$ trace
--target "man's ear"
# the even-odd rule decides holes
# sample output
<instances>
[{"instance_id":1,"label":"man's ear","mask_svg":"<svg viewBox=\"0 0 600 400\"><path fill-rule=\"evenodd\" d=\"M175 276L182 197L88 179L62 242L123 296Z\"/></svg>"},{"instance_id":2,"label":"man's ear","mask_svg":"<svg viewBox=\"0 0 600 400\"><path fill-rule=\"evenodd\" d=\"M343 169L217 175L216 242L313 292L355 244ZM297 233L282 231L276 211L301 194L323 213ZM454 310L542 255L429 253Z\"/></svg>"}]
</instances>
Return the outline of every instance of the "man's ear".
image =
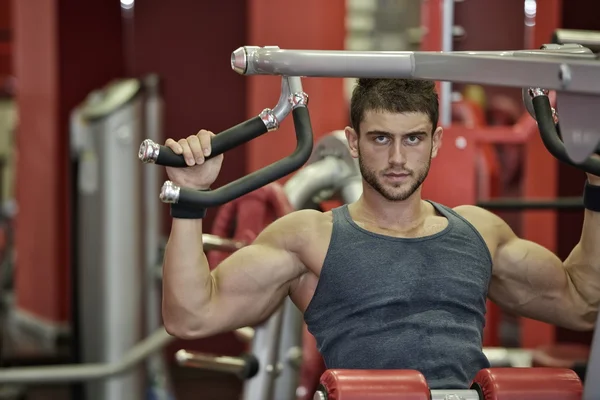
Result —
<instances>
[{"instance_id":1,"label":"man's ear","mask_svg":"<svg viewBox=\"0 0 600 400\"><path fill-rule=\"evenodd\" d=\"M441 148L442 144L443 129L440 125L434 132L433 134L432 141L432 158L436 158L439 149Z\"/></svg>"},{"instance_id":2,"label":"man's ear","mask_svg":"<svg viewBox=\"0 0 600 400\"><path fill-rule=\"evenodd\" d=\"M350 151L350 153L354 158L358 158L359 153L358 146L358 134L354 129L350 127L346 127L345 129L345 133L349 147Z\"/></svg>"}]
</instances>

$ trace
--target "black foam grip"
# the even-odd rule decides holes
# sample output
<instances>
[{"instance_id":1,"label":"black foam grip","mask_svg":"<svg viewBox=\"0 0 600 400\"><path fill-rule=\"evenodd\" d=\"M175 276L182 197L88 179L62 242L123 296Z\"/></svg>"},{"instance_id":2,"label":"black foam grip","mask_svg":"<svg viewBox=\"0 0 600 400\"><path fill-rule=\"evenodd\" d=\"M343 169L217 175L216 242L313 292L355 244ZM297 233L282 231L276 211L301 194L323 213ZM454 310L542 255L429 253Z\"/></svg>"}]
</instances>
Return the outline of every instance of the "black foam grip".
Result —
<instances>
[{"instance_id":1,"label":"black foam grip","mask_svg":"<svg viewBox=\"0 0 600 400\"><path fill-rule=\"evenodd\" d=\"M267 132L268 130L261 118L257 116L215 135L211 142L211 154L205 159L209 159L247 142ZM184 157L173 152L170 148L161 145L155 164L164 166L177 167L187 167Z\"/></svg>"},{"instance_id":2,"label":"black foam grip","mask_svg":"<svg viewBox=\"0 0 600 400\"><path fill-rule=\"evenodd\" d=\"M245 354L240 357L244 360L244 366L242 370L239 375L240 379L247 380L253 378L259 371L260 367L260 363L258 359L252 354Z\"/></svg>"},{"instance_id":3,"label":"black foam grip","mask_svg":"<svg viewBox=\"0 0 600 400\"><path fill-rule=\"evenodd\" d=\"M596 212L600 212L600 186L592 185L587 180L584 186L584 191L583 202L586 209Z\"/></svg>"},{"instance_id":4,"label":"black foam grip","mask_svg":"<svg viewBox=\"0 0 600 400\"><path fill-rule=\"evenodd\" d=\"M591 174L600 176L600 160L589 158L581 163L576 163L571 160L566 151L564 145L561 140L552 116L551 106L547 96L538 96L532 99L532 102L541 136L543 142L548 151L556 158L561 161Z\"/></svg>"},{"instance_id":5,"label":"black foam grip","mask_svg":"<svg viewBox=\"0 0 600 400\"><path fill-rule=\"evenodd\" d=\"M292 111L297 141L297 146L295 150L291 155L250 174L210 192L201 192L181 187L178 202L203 207L219 206L253 191L259 188L277 180L287 175L303 166L309 158L312 152L313 142L313 135L309 113L307 107L298 107Z\"/></svg>"}]
</instances>

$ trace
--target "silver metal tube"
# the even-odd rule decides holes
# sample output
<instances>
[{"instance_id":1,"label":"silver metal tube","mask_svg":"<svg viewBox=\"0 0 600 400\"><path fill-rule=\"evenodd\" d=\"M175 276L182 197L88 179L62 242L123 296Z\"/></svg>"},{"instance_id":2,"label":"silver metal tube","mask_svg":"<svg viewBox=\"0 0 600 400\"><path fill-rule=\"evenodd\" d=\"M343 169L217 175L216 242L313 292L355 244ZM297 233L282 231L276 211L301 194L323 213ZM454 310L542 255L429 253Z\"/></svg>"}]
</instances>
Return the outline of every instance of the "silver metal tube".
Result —
<instances>
[{"instance_id":1,"label":"silver metal tube","mask_svg":"<svg viewBox=\"0 0 600 400\"><path fill-rule=\"evenodd\" d=\"M476 83L519 88L528 87L540 87L551 90L560 90L564 92L594 93L600 95L600 80L595 78L600 72L600 62L583 58L562 58L558 61L556 56L542 56L538 57L520 56L526 53L513 52L509 54L500 52L496 54L460 53L456 52L448 54L436 53L415 53L415 69L413 77L419 79L446 80L455 82ZM570 82L564 82L560 77L560 65L564 63L568 63L572 68L572 78Z\"/></svg>"},{"instance_id":2,"label":"silver metal tube","mask_svg":"<svg viewBox=\"0 0 600 400\"><path fill-rule=\"evenodd\" d=\"M532 362L533 352L527 349L494 347L484 347L483 352L490 363L492 367L503 367L507 366L514 367L532 367Z\"/></svg>"},{"instance_id":3,"label":"silver metal tube","mask_svg":"<svg viewBox=\"0 0 600 400\"><path fill-rule=\"evenodd\" d=\"M327 397L325 393L320 390L319 390L314 394L313 399L314 400L327 400Z\"/></svg>"},{"instance_id":4,"label":"silver metal tube","mask_svg":"<svg viewBox=\"0 0 600 400\"><path fill-rule=\"evenodd\" d=\"M310 199L320 191L334 187L350 175L352 172L346 163L338 157L333 156L329 156L306 166L297 172L285 185L284 189L292 207L297 210L302 208Z\"/></svg>"},{"instance_id":5,"label":"silver metal tube","mask_svg":"<svg viewBox=\"0 0 600 400\"><path fill-rule=\"evenodd\" d=\"M563 44L578 44L588 48L595 53L600 53L600 31L579 30L559 29L553 33L553 42Z\"/></svg>"},{"instance_id":6,"label":"silver metal tube","mask_svg":"<svg viewBox=\"0 0 600 400\"><path fill-rule=\"evenodd\" d=\"M278 127L292 110L292 106L289 100L289 95L294 92L291 90L291 86L295 87L301 86L300 78L294 78L282 77L281 88L280 96L277 104L273 109L273 113L277 121Z\"/></svg>"},{"instance_id":7,"label":"silver metal tube","mask_svg":"<svg viewBox=\"0 0 600 400\"><path fill-rule=\"evenodd\" d=\"M183 349L176 352L175 357L179 365L181 366L205 369L209 370L229 373L238 375L241 374L245 367L246 363L244 359L238 357L222 356L218 356L196 352L191 352Z\"/></svg>"},{"instance_id":8,"label":"silver metal tube","mask_svg":"<svg viewBox=\"0 0 600 400\"><path fill-rule=\"evenodd\" d=\"M145 270L143 211L142 207L143 171L131 156L141 139L144 119L144 105L140 82L137 78L114 81L86 100L81 115L86 125L86 135L78 165L76 230L77 234L77 291L79 335L81 339L80 354L82 363L103 365L118 362L124 354L144 337L144 302L143 293ZM84 389L87 400L121 400L127 398L139 398L145 391L143 387L143 369L140 365L117 377L86 383Z\"/></svg>"},{"instance_id":9,"label":"silver metal tube","mask_svg":"<svg viewBox=\"0 0 600 400\"><path fill-rule=\"evenodd\" d=\"M234 331L235 336L239 339L245 342L250 343L253 339L255 334L255 330L253 328L249 327L243 327L245 328L240 328Z\"/></svg>"},{"instance_id":10,"label":"silver metal tube","mask_svg":"<svg viewBox=\"0 0 600 400\"><path fill-rule=\"evenodd\" d=\"M600 318L597 319L592 341L592 346L590 355L588 361L583 392L582 400L596 400L600 391L600 379L597 378L600 376Z\"/></svg>"},{"instance_id":11,"label":"silver metal tube","mask_svg":"<svg viewBox=\"0 0 600 400\"><path fill-rule=\"evenodd\" d=\"M274 75L318 77L394 77L400 72L409 77L414 67L412 57L412 52L384 52L350 51L302 50L284 50L269 48L259 48L251 53L245 61L247 66L244 70L244 75ZM238 73L242 70L234 68Z\"/></svg>"},{"instance_id":12,"label":"silver metal tube","mask_svg":"<svg viewBox=\"0 0 600 400\"><path fill-rule=\"evenodd\" d=\"M512 87L541 87L552 90L593 94L600 94L600 62L589 58L583 54L579 57L574 54L548 50L524 51L454 52L450 53L428 52L398 52L330 50L290 50L259 48L243 61L247 63L244 69L236 68L237 72L249 75L275 75L321 77L354 77L409 78L484 84ZM570 82L564 82L559 73L562 64L568 64L571 73Z\"/></svg>"},{"instance_id":13,"label":"silver metal tube","mask_svg":"<svg viewBox=\"0 0 600 400\"><path fill-rule=\"evenodd\" d=\"M349 204L354 202L358 200L361 196L363 192L363 187L362 176L356 175L345 181L340 190L340 196L345 204Z\"/></svg>"},{"instance_id":14,"label":"silver metal tube","mask_svg":"<svg viewBox=\"0 0 600 400\"><path fill-rule=\"evenodd\" d=\"M281 371L274 383L273 400L286 400L295 399L300 376L299 371L300 363L302 356L302 332L303 316L301 312L288 297L284 302L283 321L280 340L279 355L278 363L281 367Z\"/></svg>"},{"instance_id":15,"label":"silver metal tube","mask_svg":"<svg viewBox=\"0 0 600 400\"><path fill-rule=\"evenodd\" d=\"M431 400L480 400L479 394L474 390L440 390L434 389L430 390L431 394Z\"/></svg>"},{"instance_id":16,"label":"silver metal tube","mask_svg":"<svg viewBox=\"0 0 600 400\"><path fill-rule=\"evenodd\" d=\"M216 235L208 234L203 234L202 238L203 242L203 247L204 251L218 250L232 252L236 251L240 249L247 244L243 242L230 239L222 238Z\"/></svg>"},{"instance_id":17,"label":"silver metal tube","mask_svg":"<svg viewBox=\"0 0 600 400\"><path fill-rule=\"evenodd\" d=\"M0 369L0 384L17 383L39 384L42 383L61 383L105 379L129 371L150 356L161 350L175 339L162 328L161 328L145 339L134 346L117 362L113 363L81 364L48 366L36 367L20 367L4 368Z\"/></svg>"},{"instance_id":18,"label":"silver metal tube","mask_svg":"<svg viewBox=\"0 0 600 400\"><path fill-rule=\"evenodd\" d=\"M161 308L161 296L160 283L156 278L156 267L160 262L160 249L162 245L162 220L159 216L161 211L161 202L155 194L160 191L160 170L156 168L143 168L144 182L144 215L143 220L145 236L144 251L145 276L144 297L146 328L143 335L149 335L161 326L162 322L160 318ZM160 142L164 139L162 131L163 125L164 103L160 93L160 80L158 75L150 74L144 80L145 96L144 125L146 137L156 142ZM148 390L152 392L156 400L169 400L172 388L164 355L159 353L147 358L147 370L149 385Z\"/></svg>"},{"instance_id":19,"label":"silver metal tube","mask_svg":"<svg viewBox=\"0 0 600 400\"><path fill-rule=\"evenodd\" d=\"M453 50L453 43L454 37L453 33L454 21L454 0L443 0L442 19L442 52L449 52ZM440 99L440 123L444 126L449 126L452 121L452 115L451 111L452 101L452 83L448 81L441 82Z\"/></svg>"},{"instance_id":20,"label":"silver metal tube","mask_svg":"<svg viewBox=\"0 0 600 400\"><path fill-rule=\"evenodd\" d=\"M277 364L281 329L282 325L283 307L281 306L265 323L255 328L255 333L251 349L251 353L255 356L259 363L259 372L252 378L246 381L243 392L242 400L271 400L274 387L274 381L280 369Z\"/></svg>"}]
</instances>

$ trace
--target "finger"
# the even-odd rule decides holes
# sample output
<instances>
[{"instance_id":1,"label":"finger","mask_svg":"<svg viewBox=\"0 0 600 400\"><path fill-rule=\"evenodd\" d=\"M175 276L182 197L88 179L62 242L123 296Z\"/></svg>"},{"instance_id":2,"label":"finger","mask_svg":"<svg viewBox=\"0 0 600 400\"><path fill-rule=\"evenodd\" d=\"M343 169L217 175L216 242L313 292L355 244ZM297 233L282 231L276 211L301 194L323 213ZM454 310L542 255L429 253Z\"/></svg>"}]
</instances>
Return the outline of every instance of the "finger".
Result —
<instances>
[{"instance_id":1,"label":"finger","mask_svg":"<svg viewBox=\"0 0 600 400\"><path fill-rule=\"evenodd\" d=\"M176 154L182 154L183 150L183 149L179 144L179 143L174 140L170 138L166 140L165 145L167 147L171 149Z\"/></svg>"},{"instance_id":2,"label":"finger","mask_svg":"<svg viewBox=\"0 0 600 400\"><path fill-rule=\"evenodd\" d=\"M196 135L192 135L187 138L187 141L193 154L194 159L196 164L202 164L204 161L204 157L202 149L202 147L198 138Z\"/></svg>"},{"instance_id":3,"label":"finger","mask_svg":"<svg viewBox=\"0 0 600 400\"><path fill-rule=\"evenodd\" d=\"M204 156L208 157L211 153L212 149L211 145L211 141L215 134L209 131L205 130L201 130L197 135L199 139L200 143L202 147Z\"/></svg>"},{"instance_id":4,"label":"finger","mask_svg":"<svg viewBox=\"0 0 600 400\"><path fill-rule=\"evenodd\" d=\"M182 149L183 149L182 153L186 162L187 166L191 166L195 165L194 157L187 140L186 139L182 139L178 142Z\"/></svg>"}]
</instances>

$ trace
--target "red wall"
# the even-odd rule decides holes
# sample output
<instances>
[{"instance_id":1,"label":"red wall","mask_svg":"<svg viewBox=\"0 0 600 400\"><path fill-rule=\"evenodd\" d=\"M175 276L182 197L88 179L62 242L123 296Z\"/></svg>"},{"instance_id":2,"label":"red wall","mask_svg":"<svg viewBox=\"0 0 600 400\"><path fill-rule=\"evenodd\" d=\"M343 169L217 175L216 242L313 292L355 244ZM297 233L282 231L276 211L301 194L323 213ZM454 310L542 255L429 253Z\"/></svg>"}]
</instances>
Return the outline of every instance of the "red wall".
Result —
<instances>
[{"instance_id":1,"label":"red wall","mask_svg":"<svg viewBox=\"0 0 600 400\"><path fill-rule=\"evenodd\" d=\"M284 49L306 49L343 50L345 34L345 8L342 1L306 0L299 2L274 2L267 0L255 0L250 2L248 11L249 25L248 44L257 46L276 45ZM347 123L348 107L344 99L343 82L342 78L304 78L302 87L309 97L309 108L315 140L334 130L343 129ZM279 130L268 134L249 143L247 166L248 171L253 171L292 153L296 143L291 114L284 122ZM281 84L281 78L274 76L246 77L249 85L247 111L247 117L254 116L266 107L274 108L279 96Z\"/></svg>"},{"instance_id":2,"label":"red wall","mask_svg":"<svg viewBox=\"0 0 600 400\"><path fill-rule=\"evenodd\" d=\"M1 87L6 76L12 73L11 56L12 27L11 24L11 0L0 0L0 87Z\"/></svg>"},{"instance_id":3,"label":"red wall","mask_svg":"<svg viewBox=\"0 0 600 400\"><path fill-rule=\"evenodd\" d=\"M165 138L170 137L177 140L195 134L201 129L208 129L217 133L246 120L247 79L230 70L230 56L232 51L246 43L247 31L247 16L245 2L237 2L235 8L225 1L179 0L175 2L160 0L145 0L136 2L133 35L126 37L133 53L128 56L131 74L139 76L149 73L158 73L162 79L163 94L165 102ZM247 150L241 147L230 151L225 156L223 167L215 186L219 186L245 175ZM207 229L210 229L215 212L211 210L207 215ZM167 220L165 225L168 230L171 223ZM166 205L164 216L168 216Z\"/></svg>"},{"instance_id":4,"label":"red wall","mask_svg":"<svg viewBox=\"0 0 600 400\"><path fill-rule=\"evenodd\" d=\"M16 301L19 308L50 322L66 323L69 316L69 288L68 273L70 246L69 217L70 213L68 171L69 154L68 137L69 112L92 90L123 74L121 39L120 8L112 3L101 0L49 0L41 2L29 0L13 0L14 52L14 72L18 79L17 104L20 116L17 137L18 156L16 197L19 207L16 223Z\"/></svg>"}]
</instances>

